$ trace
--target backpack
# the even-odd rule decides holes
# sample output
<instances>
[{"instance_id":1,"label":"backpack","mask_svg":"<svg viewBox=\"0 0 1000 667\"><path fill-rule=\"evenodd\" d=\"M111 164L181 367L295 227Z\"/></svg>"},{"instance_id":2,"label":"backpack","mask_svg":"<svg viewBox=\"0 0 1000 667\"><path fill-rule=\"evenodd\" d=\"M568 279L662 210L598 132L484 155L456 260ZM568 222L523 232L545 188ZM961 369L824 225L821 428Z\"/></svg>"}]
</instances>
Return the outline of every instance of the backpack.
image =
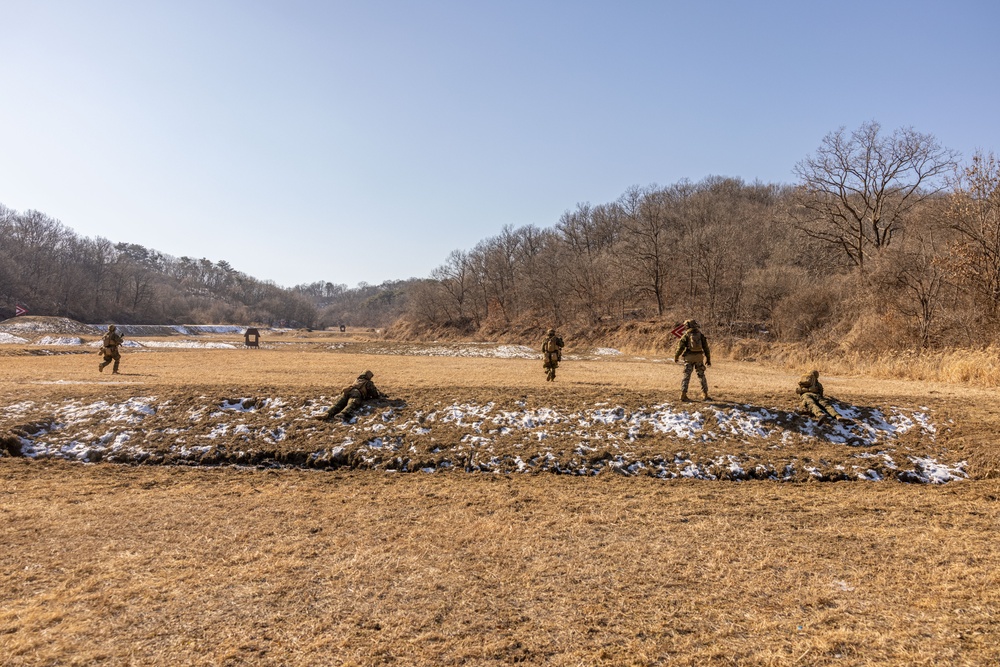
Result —
<instances>
[{"instance_id":1,"label":"backpack","mask_svg":"<svg viewBox=\"0 0 1000 667\"><path fill-rule=\"evenodd\" d=\"M704 351L703 344L703 334L698 331L691 331L688 340L687 351L689 352L700 353Z\"/></svg>"}]
</instances>

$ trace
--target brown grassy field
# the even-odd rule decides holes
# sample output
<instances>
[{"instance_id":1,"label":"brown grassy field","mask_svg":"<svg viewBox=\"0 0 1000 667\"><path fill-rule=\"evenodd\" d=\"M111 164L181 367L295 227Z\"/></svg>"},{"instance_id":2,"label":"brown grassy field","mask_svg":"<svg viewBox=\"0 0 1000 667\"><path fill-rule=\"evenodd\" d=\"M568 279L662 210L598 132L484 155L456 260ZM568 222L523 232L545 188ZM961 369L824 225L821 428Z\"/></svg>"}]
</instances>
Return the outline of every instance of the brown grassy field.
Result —
<instances>
[{"instance_id":1,"label":"brown grassy field","mask_svg":"<svg viewBox=\"0 0 1000 667\"><path fill-rule=\"evenodd\" d=\"M862 431L865 441L845 442L796 416L793 388L800 371L719 359L709 371L714 402L681 407L676 400L680 369L660 359L573 349L551 385L534 359L435 356L443 351L367 340L364 335L289 334L265 341L265 350L155 348L124 351L121 376L98 375L93 349L0 345L0 430L9 455L0 457L0 663L7 665L377 665L987 665L1000 663L997 430L990 391L965 386L823 375L827 391L857 411L860 427L880 424L878 414L928 415L934 430ZM351 425L316 421L341 386L367 367L394 401L365 410ZM902 484L894 473L921 456L962 468L965 478L943 484ZM763 412L763 433L728 429L726 418ZM698 412L691 431L664 432L656 426ZM863 481L858 463L875 458L882 481ZM26 442L39 457L10 456L15 444ZM145 461L179 465L120 465L141 450ZM750 481L723 473L738 462ZM512 460L535 461L516 474ZM103 463L80 463L88 452Z\"/></svg>"}]
</instances>

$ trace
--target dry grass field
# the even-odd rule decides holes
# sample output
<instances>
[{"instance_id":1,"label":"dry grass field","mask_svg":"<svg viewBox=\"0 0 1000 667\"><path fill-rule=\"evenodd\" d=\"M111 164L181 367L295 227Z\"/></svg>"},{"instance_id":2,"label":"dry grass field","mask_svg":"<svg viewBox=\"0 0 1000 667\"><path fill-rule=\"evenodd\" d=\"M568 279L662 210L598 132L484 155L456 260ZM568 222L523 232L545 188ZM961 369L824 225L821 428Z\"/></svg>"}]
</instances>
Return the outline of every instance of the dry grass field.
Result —
<instances>
[{"instance_id":1,"label":"dry grass field","mask_svg":"<svg viewBox=\"0 0 1000 667\"><path fill-rule=\"evenodd\" d=\"M824 385L853 421L849 426L821 427L795 413L794 383L801 371L719 359L709 371L713 402L678 404L679 368L665 359L570 348L556 383L546 383L538 361L516 346L405 345L367 339L365 334L286 333L266 336L262 350L199 347L200 341L238 342L231 336L202 337L183 348L176 337L139 341L165 344L124 350L121 375L98 374L96 350L85 345L0 344L0 665L985 665L1000 664L998 420L987 388L823 374ZM357 374L368 367L390 399L367 407L348 425L315 420Z\"/></svg>"}]
</instances>

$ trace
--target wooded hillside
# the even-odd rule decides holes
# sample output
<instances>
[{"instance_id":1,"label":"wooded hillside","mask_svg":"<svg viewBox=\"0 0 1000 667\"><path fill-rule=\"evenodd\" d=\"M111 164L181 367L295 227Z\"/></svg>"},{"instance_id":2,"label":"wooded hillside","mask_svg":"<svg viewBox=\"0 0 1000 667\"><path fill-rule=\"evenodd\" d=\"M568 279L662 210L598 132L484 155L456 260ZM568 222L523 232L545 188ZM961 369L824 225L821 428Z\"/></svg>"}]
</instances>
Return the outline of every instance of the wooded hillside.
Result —
<instances>
[{"instance_id":1,"label":"wooded hillside","mask_svg":"<svg viewBox=\"0 0 1000 667\"><path fill-rule=\"evenodd\" d=\"M849 133L843 129L826 136L817 152L796 165L797 185L746 183L739 179L714 177L695 183L630 188L615 201L597 205L581 204L565 213L553 228L508 227L467 251L457 250L411 293L408 317L429 329L497 332L525 326L619 327L635 320L660 320L667 324L694 317L716 332L869 350L987 345L997 341L1000 298L1000 166L993 155L977 154L964 166L932 137L907 129L886 133L874 122Z\"/></svg>"}]
</instances>

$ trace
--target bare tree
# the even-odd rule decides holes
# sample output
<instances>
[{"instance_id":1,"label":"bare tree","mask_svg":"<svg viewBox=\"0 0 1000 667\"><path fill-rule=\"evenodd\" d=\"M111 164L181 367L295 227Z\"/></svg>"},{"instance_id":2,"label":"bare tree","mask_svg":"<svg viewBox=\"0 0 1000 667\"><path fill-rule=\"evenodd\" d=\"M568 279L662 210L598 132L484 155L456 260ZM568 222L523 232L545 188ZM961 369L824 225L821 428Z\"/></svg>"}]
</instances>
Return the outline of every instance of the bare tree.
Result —
<instances>
[{"instance_id":1,"label":"bare tree","mask_svg":"<svg viewBox=\"0 0 1000 667\"><path fill-rule=\"evenodd\" d=\"M915 207L944 188L942 177L955 168L957 152L942 147L932 135L919 133L911 128L899 129L885 137L878 122L871 121L863 124L848 136L843 127L825 137L816 153L797 164L793 172L801 179L797 210L803 231L810 236L842 250L851 264L864 271L866 257L887 247Z\"/></svg>"},{"instance_id":2,"label":"bare tree","mask_svg":"<svg viewBox=\"0 0 1000 667\"><path fill-rule=\"evenodd\" d=\"M614 281L608 270L614 247L618 240L620 227L619 208L613 205L601 205L593 207L589 204L578 204L576 211L564 213L556 227L563 252L562 282L565 286L568 310L584 315L586 320L595 323L614 310Z\"/></svg>"},{"instance_id":3,"label":"bare tree","mask_svg":"<svg viewBox=\"0 0 1000 667\"><path fill-rule=\"evenodd\" d=\"M645 189L634 187L628 190L618 201L623 227L622 242L626 245L621 249L632 264L633 287L638 292L652 298L655 302L657 315L663 315L668 301L668 288L669 262L672 248L676 245L676 238L670 234L669 223L671 219L673 202L670 192L653 187Z\"/></svg>"},{"instance_id":4,"label":"bare tree","mask_svg":"<svg viewBox=\"0 0 1000 667\"><path fill-rule=\"evenodd\" d=\"M992 154L977 153L973 156L971 164L957 173L946 219L947 225L959 233L959 239L951 246L950 263L954 269L961 285L977 296L992 317L996 317L1000 312L1000 161Z\"/></svg>"},{"instance_id":5,"label":"bare tree","mask_svg":"<svg viewBox=\"0 0 1000 667\"><path fill-rule=\"evenodd\" d=\"M468 253L460 250L456 250L451 252L446 260L445 264L432 271L431 276L448 297L446 300L436 300L436 307L443 311L447 318L456 323L464 321L467 316L468 306L474 285L473 280L474 276ZM430 295L424 294L424 300L428 299Z\"/></svg>"},{"instance_id":6,"label":"bare tree","mask_svg":"<svg viewBox=\"0 0 1000 667\"><path fill-rule=\"evenodd\" d=\"M944 307L945 290L948 285L947 276L948 272L935 249L942 245L932 232L917 232L897 249L894 245L893 250L880 258L881 270L874 271L872 277L881 283L879 290L887 303L901 314L907 317L913 324L920 347L925 348L930 346L934 327Z\"/></svg>"}]
</instances>

